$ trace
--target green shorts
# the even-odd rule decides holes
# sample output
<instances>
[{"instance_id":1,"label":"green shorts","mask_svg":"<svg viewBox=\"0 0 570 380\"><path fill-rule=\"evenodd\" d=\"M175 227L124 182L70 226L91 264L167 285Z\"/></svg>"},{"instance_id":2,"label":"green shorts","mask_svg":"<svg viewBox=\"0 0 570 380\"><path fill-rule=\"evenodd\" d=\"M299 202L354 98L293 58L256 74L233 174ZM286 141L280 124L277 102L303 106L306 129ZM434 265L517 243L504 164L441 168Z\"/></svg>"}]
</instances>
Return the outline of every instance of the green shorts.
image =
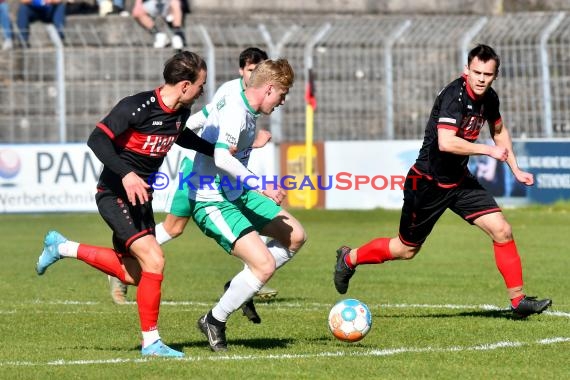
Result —
<instances>
[{"instance_id":1,"label":"green shorts","mask_svg":"<svg viewBox=\"0 0 570 380\"><path fill-rule=\"evenodd\" d=\"M241 196L233 201L203 202L190 200L190 207L195 222L204 234L214 239L226 252L230 253L236 241L241 237L254 230L259 232L270 222L277 216L281 209L274 201L254 191L245 190Z\"/></svg>"},{"instance_id":2,"label":"green shorts","mask_svg":"<svg viewBox=\"0 0 570 380\"><path fill-rule=\"evenodd\" d=\"M165 211L179 217L191 217L192 215L190 208L188 197L188 185L183 183L180 187L180 172L185 179L193 170L193 162L189 157L184 157L181 162L176 181L173 182L170 192L167 197Z\"/></svg>"}]
</instances>

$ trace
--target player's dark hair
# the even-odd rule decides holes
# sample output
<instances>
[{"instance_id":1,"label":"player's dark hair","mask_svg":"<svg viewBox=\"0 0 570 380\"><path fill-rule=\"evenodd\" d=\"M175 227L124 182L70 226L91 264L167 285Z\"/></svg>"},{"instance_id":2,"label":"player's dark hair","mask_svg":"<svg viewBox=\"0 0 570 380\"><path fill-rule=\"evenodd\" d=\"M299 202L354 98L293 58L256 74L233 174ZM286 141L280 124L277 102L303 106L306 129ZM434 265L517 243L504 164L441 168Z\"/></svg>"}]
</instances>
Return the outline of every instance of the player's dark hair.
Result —
<instances>
[{"instance_id":1,"label":"player's dark hair","mask_svg":"<svg viewBox=\"0 0 570 380\"><path fill-rule=\"evenodd\" d=\"M500 58L493 48L487 45L480 44L475 47L469 52L467 62L468 66L471 64L472 60L476 57L481 61L485 63L493 59L496 63L496 68L495 73L498 74L499 70L500 62Z\"/></svg>"},{"instance_id":2,"label":"player's dark hair","mask_svg":"<svg viewBox=\"0 0 570 380\"><path fill-rule=\"evenodd\" d=\"M258 64L258 63L268 59L268 56L266 52L258 48L254 47L249 47L241 52L239 58L239 68L244 69L246 65L253 64Z\"/></svg>"},{"instance_id":3,"label":"player's dark hair","mask_svg":"<svg viewBox=\"0 0 570 380\"><path fill-rule=\"evenodd\" d=\"M205 60L197 54L189 51L182 51L177 53L166 62L163 71L163 76L166 84L173 85L181 81L189 80L193 84L198 78L199 72L202 70L207 71L207 66Z\"/></svg>"}]
</instances>

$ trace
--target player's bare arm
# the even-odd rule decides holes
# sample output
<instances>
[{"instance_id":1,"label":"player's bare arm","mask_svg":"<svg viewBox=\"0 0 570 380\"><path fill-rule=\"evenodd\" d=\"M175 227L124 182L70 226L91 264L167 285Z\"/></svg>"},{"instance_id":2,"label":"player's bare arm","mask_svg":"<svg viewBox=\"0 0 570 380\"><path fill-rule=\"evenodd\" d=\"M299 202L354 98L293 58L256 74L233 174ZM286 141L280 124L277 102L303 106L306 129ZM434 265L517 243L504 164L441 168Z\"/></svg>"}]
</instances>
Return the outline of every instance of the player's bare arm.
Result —
<instances>
[{"instance_id":1,"label":"player's bare arm","mask_svg":"<svg viewBox=\"0 0 570 380\"><path fill-rule=\"evenodd\" d=\"M510 168L517 181L529 186L534 184L534 178L532 174L521 170L518 165L512 146L512 140L509 132L502 122L499 122L492 130L492 135L496 146L506 149L508 153L508 157L506 161Z\"/></svg>"},{"instance_id":2,"label":"player's bare arm","mask_svg":"<svg viewBox=\"0 0 570 380\"><path fill-rule=\"evenodd\" d=\"M506 148L495 146L490 146L483 144L473 143L457 136L455 131L451 129L439 128L438 131L438 146L440 151L450 153L461 155L487 155L501 161L506 161L508 156L508 152Z\"/></svg>"}]
</instances>

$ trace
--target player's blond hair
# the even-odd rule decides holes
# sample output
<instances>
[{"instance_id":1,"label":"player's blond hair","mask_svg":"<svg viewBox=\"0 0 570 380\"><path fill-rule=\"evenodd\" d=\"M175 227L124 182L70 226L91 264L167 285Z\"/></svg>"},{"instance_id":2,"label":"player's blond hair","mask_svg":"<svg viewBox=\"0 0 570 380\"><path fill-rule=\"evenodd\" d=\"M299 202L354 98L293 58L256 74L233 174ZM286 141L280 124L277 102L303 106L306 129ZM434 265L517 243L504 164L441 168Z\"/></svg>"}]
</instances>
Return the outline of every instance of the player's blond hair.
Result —
<instances>
[{"instance_id":1,"label":"player's blond hair","mask_svg":"<svg viewBox=\"0 0 570 380\"><path fill-rule=\"evenodd\" d=\"M284 58L273 60L269 59L259 63L252 72L249 81L248 87L258 88L269 83L285 89L292 87L295 77L294 72L288 61Z\"/></svg>"}]
</instances>

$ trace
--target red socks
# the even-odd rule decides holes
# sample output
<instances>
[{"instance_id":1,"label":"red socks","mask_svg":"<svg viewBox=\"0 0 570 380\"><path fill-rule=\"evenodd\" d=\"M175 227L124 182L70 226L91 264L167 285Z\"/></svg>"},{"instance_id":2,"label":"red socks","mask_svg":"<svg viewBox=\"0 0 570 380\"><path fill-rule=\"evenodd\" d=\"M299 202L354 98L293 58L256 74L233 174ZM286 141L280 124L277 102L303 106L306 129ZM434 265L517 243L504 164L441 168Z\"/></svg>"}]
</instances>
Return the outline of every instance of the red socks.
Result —
<instances>
[{"instance_id":1,"label":"red socks","mask_svg":"<svg viewBox=\"0 0 570 380\"><path fill-rule=\"evenodd\" d=\"M163 275L149 272L142 272L137 291L137 302L140 321L142 331L149 331L157 329L157 326L161 296L161 284L163 279Z\"/></svg>"},{"instance_id":2,"label":"red socks","mask_svg":"<svg viewBox=\"0 0 570 380\"><path fill-rule=\"evenodd\" d=\"M521 295L513 299L511 299L511 304L513 308L519 307L518 306L522 299L524 299L525 295Z\"/></svg>"},{"instance_id":3,"label":"red socks","mask_svg":"<svg viewBox=\"0 0 570 380\"><path fill-rule=\"evenodd\" d=\"M507 288L521 287L523 285L521 260L516 247L514 240L504 243L493 242L496 265L503 277Z\"/></svg>"},{"instance_id":4,"label":"red socks","mask_svg":"<svg viewBox=\"0 0 570 380\"><path fill-rule=\"evenodd\" d=\"M149 272L142 272L137 291L137 302L141 327L142 331L148 331L155 330L157 326L161 296L161 284L163 279L163 275ZM123 281L125 280L125 273L123 268L121 259L113 249L80 244L78 248L77 258L98 269Z\"/></svg>"},{"instance_id":5,"label":"red socks","mask_svg":"<svg viewBox=\"0 0 570 380\"><path fill-rule=\"evenodd\" d=\"M122 265L122 261L115 251L113 249L79 244L77 254L78 259L87 263L88 264L105 273L118 278L123 282L125 279L125 273Z\"/></svg>"},{"instance_id":6,"label":"red socks","mask_svg":"<svg viewBox=\"0 0 570 380\"><path fill-rule=\"evenodd\" d=\"M518 288L523 286L522 269L521 261L514 240L504 243L493 242L496 264L505 282L507 289ZM511 299L511 303L513 307L517 307L519 303L524 297L524 295Z\"/></svg>"},{"instance_id":7,"label":"red socks","mask_svg":"<svg viewBox=\"0 0 570 380\"><path fill-rule=\"evenodd\" d=\"M393 260L393 256L390 252L389 247L390 238L377 238L358 248L357 254L356 263L349 262L347 261L351 261L348 254L347 256L346 263L352 269L356 266L362 264L378 264L387 261Z\"/></svg>"}]
</instances>

